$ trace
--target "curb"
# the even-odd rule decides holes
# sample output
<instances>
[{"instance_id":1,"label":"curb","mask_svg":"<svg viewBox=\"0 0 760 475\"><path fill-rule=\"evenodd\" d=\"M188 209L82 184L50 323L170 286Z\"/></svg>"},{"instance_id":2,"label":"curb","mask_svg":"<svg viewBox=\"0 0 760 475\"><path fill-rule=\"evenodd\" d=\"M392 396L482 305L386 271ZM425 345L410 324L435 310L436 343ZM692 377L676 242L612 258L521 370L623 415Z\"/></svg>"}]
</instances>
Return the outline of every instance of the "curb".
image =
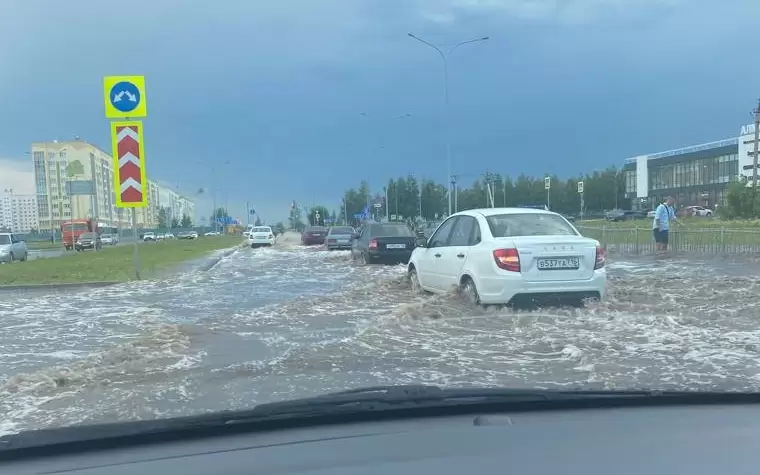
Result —
<instances>
[{"instance_id":1,"label":"curb","mask_svg":"<svg viewBox=\"0 0 760 475\"><path fill-rule=\"evenodd\" d=\"M86 282L64 283L34 284L4 285L0 285L0 292L4 291L27 290L40 290L63 289L94 288L99 288L111 286L124 283L125 282L111 281L105 282Z\"/></svg>"},{"instance_id":2,"label":"curb","mask_svg":"<svg viewBox=\"0 0 760 475\"><path fill-rule=\"evenodd\" d=\"M241 248L246 247L243 243L242 245L231 248L224 251L220 254L211 258L205 263L201 264L199 270L203 272L208 272L219 263L222 259L231 255L237 251Z\"/></svg>"}]
</instances>

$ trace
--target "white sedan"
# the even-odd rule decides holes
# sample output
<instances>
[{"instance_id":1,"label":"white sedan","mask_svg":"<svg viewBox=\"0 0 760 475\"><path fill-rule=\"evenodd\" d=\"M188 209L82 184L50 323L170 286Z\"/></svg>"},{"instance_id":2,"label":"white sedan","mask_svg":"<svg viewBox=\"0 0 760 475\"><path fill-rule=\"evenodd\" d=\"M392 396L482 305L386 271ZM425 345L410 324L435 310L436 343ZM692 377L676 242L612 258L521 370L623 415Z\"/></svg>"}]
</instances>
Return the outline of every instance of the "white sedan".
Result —
<instances>
[{"instance_id":1,"label":"white sedan","mask_svg":"<svg viewBox=\"0 0 760 475\"><path fill-rule=\"evenodd\" d=\"M268 226L254 226L249 232L247 238L247 243L250 247L271 246L275 244L276 239L272 229Z\"/></svg>"},{"instance_id":2,"label":"white sedan","mask_svg":"<svg viewBox=\"0 0 760 475\"><path fill-rule=\"evenodd\" d=\"M542 210L522 208L489 208L463 211L452 215L440 224L428 240L420 240L408 263L408 274L414 289L443 294L457 287L470 302L477 304L510 304L522 301L535 302L556 300L580 303L589 298L600 299L604 297L606 285L605 252L597 240L583 237L572 224L559 214Z\"/></svg>"}]
</instances>

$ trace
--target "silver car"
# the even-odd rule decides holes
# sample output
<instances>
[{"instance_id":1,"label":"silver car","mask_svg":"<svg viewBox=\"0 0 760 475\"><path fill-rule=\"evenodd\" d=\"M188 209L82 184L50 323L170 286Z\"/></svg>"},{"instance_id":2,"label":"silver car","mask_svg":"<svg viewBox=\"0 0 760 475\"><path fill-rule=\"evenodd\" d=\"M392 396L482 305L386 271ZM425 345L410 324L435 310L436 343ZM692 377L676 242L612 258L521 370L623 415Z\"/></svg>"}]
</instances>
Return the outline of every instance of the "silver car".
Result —
<instances>
[{"instance_id":1,"label":"silver car","mask_svg":"<svg viewBox=\"0 0 760 475\"><path fill-rule=\"evenodd\" d=\"M28 257L28 249L25 242L18 239L16 235L11 233L0 233L0 263L9 263L15 261L26 261Z\"/></svg>"},{"instance_id":2,"label":"silver car","mask_svg":"<svg viewBox=\"0 0 760 475\"><path fill-rule=\"evenodd\" d=\"M336 250L341 249L350 250L352 246L352 239L356 236L356 232L354 228L349 226L334 226L329 229L325 241L328 250Z\"/></svg>"}]
</instances>

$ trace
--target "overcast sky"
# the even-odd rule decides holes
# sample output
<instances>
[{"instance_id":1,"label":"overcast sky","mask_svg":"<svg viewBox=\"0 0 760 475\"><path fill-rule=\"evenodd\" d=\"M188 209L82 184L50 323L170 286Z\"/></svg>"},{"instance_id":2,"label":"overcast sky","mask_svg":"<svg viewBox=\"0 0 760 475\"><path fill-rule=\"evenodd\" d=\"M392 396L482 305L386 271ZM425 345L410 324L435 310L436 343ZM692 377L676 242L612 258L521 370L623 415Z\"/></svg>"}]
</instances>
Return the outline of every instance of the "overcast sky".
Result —
<instances>
[{"instance_id":1,"label":"overcast sky","mask_svg":"<svg viewBox=\"0 0 760 475\"><path fill-rule=\"evenodd\" d=\"M291 200L337 208L344 189L366 178L377 191L389 177L409 174L445 182L446 168L442 112L442 62L434 50L406 36L409 31L444 48L475 37L489 36L491 40L459 47L449 58L453 172L472 176L486 172L573 175L620 163L626 157L736 136L760 94L760 64L757 53L760 0L218 0L211 2L172 0L113 2L98 0L0 0L0 187L34 192L28 152L31 142L79 136L110 151L109 126L103 114L102 77L106 75L146 75L147 87L146 151L149 176L191 196L198 188L215 188L210 166L217 163L216 184L218 202L228 202L235 215L244 215L247 200L269 221L284 219Z\"/></svg>"}]
</instances>

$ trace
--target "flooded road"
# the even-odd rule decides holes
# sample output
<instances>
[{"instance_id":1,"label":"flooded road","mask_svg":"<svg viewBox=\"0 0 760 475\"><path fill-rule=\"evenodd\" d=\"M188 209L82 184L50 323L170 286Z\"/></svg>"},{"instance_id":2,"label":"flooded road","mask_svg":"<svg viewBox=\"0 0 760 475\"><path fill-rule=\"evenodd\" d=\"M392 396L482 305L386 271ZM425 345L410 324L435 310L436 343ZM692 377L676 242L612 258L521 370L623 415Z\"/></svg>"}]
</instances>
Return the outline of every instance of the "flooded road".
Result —
<instances>
[{"instance_id":1,"label":"flooded road","mask_svg":"<svg viewBox=\"0 0 760 475\"><path fill-rule=\"evenodd\" d=\"M404 266L365 266L351 262L348 252L304 248L291 239L271 249L242 249L225 258L208 272L192 271L165 280L83 291L15 294L0 301L0 433L77 423L177 416L213 410L244 408L260 403L368 385L417 383L555 388L760 389L760 314L757 301L757 270L741 257L610 257L608 300L584 309L556 309L528 312L468 307L455 296L413 296L404 278Z\"/></svg>"}]
</instances>

